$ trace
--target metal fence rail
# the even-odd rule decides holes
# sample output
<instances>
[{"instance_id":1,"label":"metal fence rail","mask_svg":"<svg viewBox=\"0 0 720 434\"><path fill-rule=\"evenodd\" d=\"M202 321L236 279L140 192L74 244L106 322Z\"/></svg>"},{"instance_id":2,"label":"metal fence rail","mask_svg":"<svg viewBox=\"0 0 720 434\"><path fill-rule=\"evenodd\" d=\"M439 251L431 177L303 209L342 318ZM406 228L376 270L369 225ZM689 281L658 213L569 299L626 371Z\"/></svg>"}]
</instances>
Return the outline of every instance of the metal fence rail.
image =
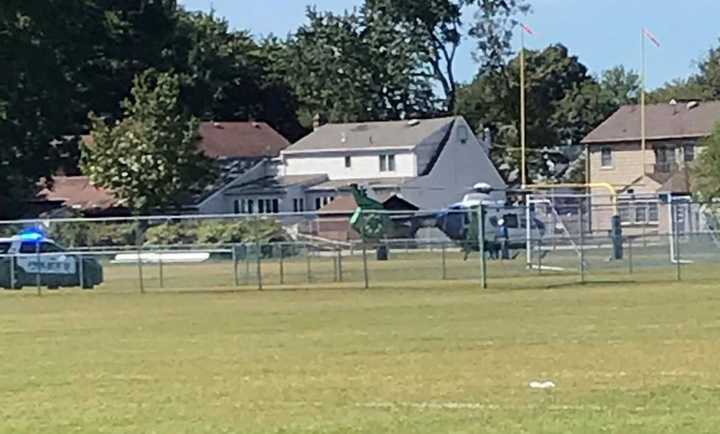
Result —
<instances>
[{"instance_id":1,"label":"metal fence rail","mask_svg":"<svg viewBox=\"0 0 720 434\"><path fill-rule=\"evenodd\" d=\"M49 289L82 287L103 292L236 291L336 287L364 289L426 285L447 281L494 289L537 288L579 283L687 280L707 281L720 277L715 263L720 259L720 243L711 206L683 201L660 204L651 222L622 221L622 238L615 239L604 216L617 212L615 207L585 202L542 211L539 207L483 207L458 211L462 234L477 233L477 239L464 235L455 239L446 235L447 227L424 228L413 237L406 237L407 230L387 231L382 237L370 239L347 223L343 237L337 237L338 217L333 215L333 238L323 232L324 215L316 213L268 216L164 216L101 219L27 220L0 223L0 234L7 237L30 225L44 224L49 236L65 247L65 251L44 251L39 243L32 250L0 251L0 287L43 294ZM399 212L368 212L366 218L376 215L394 222L418 221L442 211ZM503 237L499 222L510 231ZM647 213L634 216L647 219Z\"/></svg>"}]
</instances>

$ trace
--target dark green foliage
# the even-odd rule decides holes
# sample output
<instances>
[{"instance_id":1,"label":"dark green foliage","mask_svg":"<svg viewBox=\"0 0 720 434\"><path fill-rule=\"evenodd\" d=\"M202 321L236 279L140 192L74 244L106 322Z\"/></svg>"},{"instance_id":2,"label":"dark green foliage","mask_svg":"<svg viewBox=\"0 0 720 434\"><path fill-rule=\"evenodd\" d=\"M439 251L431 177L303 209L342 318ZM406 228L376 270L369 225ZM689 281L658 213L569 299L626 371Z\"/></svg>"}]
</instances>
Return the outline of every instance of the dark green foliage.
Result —
<instances>
[{"instance_id":1,"label":"dark green foliage","mask_svg":"<svg viewBox=\"0 0 720 434\"><path fill-rule=\"evenodd\" d=\"M53 223L48 231L48 236L61 245L69 248L76 247L112 247L131 246L135 244L137 229L137 225L132 223L118 223L110 222L106 223L94 222L64 222L62 223Z\"/></svg>"},{"instance_id":2,"label":"dark green foliage","mask_svg":"<svg viewBox=\"0 0 720 434\"><path fill-rule=\"evenodd\" d=\"M124 205L137 212L142 213L155 210L166 210L180 207L189 194L201 190L205 184L212 181L215 175L211 161L198 150L198 121L185 113L180 103L180 81L177 76L147 71L136 78L132 92L132 100L126 100L123 104L123 120L114 125L108 125L105 119L92 115L92 142L83 144L82 169L94 184L111 191Z\"/></svg>"},{"instance_id":3,"label":"dark green foliage","mask_svg":"<svg viewBox=\"0 0 720 434\"><path fill-rule=\"evenodd\" d=\"M704 139L703 143L704 149L700 156L696 166L693 171L693 185L692 189L702 200L713 201L720 198L720 123L718 123L711 135Z\"/></svg>"},{"instance_id":4,"label":"dark green foliage","mask_svg":"<svg viewBox=\"0 0 720 434\"><path fill-rule=\"evenodd\" d=\"M433 113L436 107L431 84L428 78L430 74L418 54L420 49L415 41L404 38L404 24L394 22L391 15L365 7L359 11L338 15L308 9L307 16L308 20L287 43L287 47L282 53L283 68L288 82L299 97L302 107L301 115L306 121L317 113L322 113L331 121L350 121L398 119L406 115L420 115Z\"/></svg>"},{"instance_id":5,"label":"dark green foliage","mask_svg":"<svg viewBox=\"0 0 720 434\"><path fill-rule=\"evenodd\" d=\"M531 179L546 180L566 176L565 170L558 171L558 167L566 168L579 156L581 148L571 149L567 145L578 145L584 136L620 106L637 100L638 78L636 74L617 68L605 72L599 80L591 76L585 66L563 46L558 44L539 51L526 51L526 92L528 167ZM494 158L510 182L518 181L520 154L520 102L520 68L519 59L515 56L500 71L489 71L480 75L469 85L461 88L458 110L474 127L490 127L494 134ZM575 171L572 177L583 177Z\"/></svg>"}]
</instances>

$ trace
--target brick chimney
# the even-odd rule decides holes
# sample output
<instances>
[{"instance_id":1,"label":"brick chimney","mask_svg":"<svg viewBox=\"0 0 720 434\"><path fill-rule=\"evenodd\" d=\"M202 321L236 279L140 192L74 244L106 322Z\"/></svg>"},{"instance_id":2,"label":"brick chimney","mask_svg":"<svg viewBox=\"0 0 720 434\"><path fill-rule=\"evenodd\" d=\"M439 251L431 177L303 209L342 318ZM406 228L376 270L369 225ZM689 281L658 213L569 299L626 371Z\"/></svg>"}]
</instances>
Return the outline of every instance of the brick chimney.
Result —
<instances>
[{"instance_id":1,"label":"brick chimney","mask_svg":"<svg viewBox=\"0 0 720 434\"><path fill-rule=\"evenodd\" d=\"M319 113L317 113L313 118L313 131L316 131L322 126L326 123L326 121L323 115Z\"/></svg>"}]
</instances>

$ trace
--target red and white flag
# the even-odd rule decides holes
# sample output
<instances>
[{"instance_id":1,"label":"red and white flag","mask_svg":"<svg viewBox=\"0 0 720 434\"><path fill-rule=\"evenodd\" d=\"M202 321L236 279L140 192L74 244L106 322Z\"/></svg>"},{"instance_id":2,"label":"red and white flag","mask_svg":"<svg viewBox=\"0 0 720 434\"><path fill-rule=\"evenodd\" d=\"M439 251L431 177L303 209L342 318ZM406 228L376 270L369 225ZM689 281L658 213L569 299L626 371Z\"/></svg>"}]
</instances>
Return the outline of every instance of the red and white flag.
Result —
<instances>
[{"instance_id":1,"label":"red and white flag","mask_svg":"<svg viewBox=\"0 0 720 434\"><path fill-rule=\"evenodd\" d=\"M534 35L534 31L528 26L525 24L521 22L517 23L520 25L523 30L524 31L530 35Z\"/></svg>"},{"instance_id":2,"label":"red and white flag","mask_svg":"<svg viewBox=\"0 0 720 434\"><path fill-rule=\"evenodd\" d=\"M648 29L644 28L643 27L643 32L644 36L648 38L651 42L659 48L661 46L658 40L655 36L655 35L651 33Z\"/></svg>"}]
</instances>

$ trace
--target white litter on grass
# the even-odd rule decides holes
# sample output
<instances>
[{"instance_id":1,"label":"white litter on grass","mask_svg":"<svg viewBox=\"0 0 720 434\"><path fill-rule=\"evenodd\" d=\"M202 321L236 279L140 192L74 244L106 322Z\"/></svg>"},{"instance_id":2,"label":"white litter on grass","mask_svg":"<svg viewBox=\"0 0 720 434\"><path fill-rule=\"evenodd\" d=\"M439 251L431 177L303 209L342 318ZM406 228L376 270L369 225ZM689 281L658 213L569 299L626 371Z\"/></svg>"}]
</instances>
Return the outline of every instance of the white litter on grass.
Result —
<instances>
[{"instance_id":1,"label":"white litter on grass","mask_svg":"<svg viewBox=\"0 0 720 434\"><path fill-rule=\"evenodd\" d=\"M555 383L551 381L531 381L528 386L532 389L552 389L556 387Z\"/></svg>"},{"instance_id":2,"label":"white litter on grass","mask_svg":"<svg viewBox=\"0 0 720 434\"><path fill-rule=\"evenodd\" d=\"M498 410L502 408L497 405L466 402L439 402L434 401L430 402L380 402L358 403L357 406L361 407L379 409L386 409L390 410L394 409L405 408L424 410Z\"/></svg>"}]
</instances>

